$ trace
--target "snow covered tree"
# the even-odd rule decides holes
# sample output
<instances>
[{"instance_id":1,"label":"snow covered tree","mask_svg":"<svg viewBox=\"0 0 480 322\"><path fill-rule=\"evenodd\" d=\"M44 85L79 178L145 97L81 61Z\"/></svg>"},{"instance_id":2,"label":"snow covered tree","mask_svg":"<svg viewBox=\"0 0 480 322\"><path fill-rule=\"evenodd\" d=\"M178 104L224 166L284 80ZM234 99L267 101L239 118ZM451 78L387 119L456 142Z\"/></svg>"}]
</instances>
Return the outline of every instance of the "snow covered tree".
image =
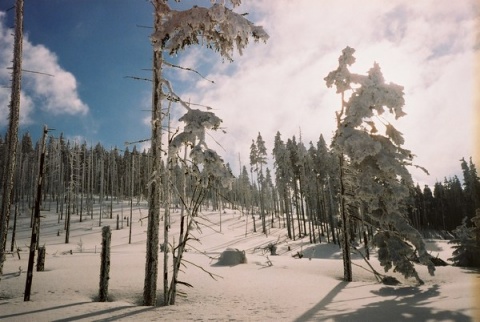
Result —
<instances>
[{"instance_id":1,"label":"snow covered tree","mask_svg":"<svg viewBox=\"0 0 480 322\"><path fill-rule=\"evenodd\" d=\"M388 112L397 119L406 115L403 110L404 102L403 87L393 83L386 83L377 62L369 71L366 76L352 73L347 68L355 62L354 49L346 46L339 59L339 65L336 70L329 73L325 80L328 87L334 86L341 95L341 108L337 115L337 129L331 145L340 162L341 203L344 261L350 261L349 226L356 216L356 212L361 207L368 222L376 228L374 243L379 249L378 255L381 264L387 272L392 267L406 277L415 277L419 283L422 283L411 261L416 251L421 264L427 265L431 275L434 271L434 265L430 260L420 233L410 225L406 210L409 190L414 184L406 166L412 165L412 153L402 147L404 140L402 133L397 130L384 114ZM346 262L344 280L351 280L351 263ZM346 92L350 94L348 101L344 100ZM378 126L383 126L383 134L379 132Z\"/></svg>"},{"instance_id":2,"label":"snow covered tree","mask_svg":"<svg viewBox=\"0 0 480 322\"><path fill-rule=\"evenodd\" d=\"M256 141L252 140L250 155L250 164L252 168L256 173L257 180L259 192L260 215L262 222L262 233L266 234L265 204L264 195L265 184L265 180L263 172L263 167L266 163L266 159L267 151L265 146L265 142L262 137L259 132Z\"/></svg>"},{"instance_id":3,"label":"snow covered tree","mask_svg":"<svg viewBox=\"0 0 480 322\"><path fill-rule=\"evenodd\" d=\"M280 197L280 212L285 215L285 220L287 228L287 233L289 238L295 240L293 217L293 215L290 211L291 207L289 183L291 179L291 168L289 165L289 159L285 144L281 138L280 132L277 132L274 141L274 146L273 150L275 173L276 184Z\"/></svg>"},{"instance_id":4,"label":"snow covered tree","mask_svg":"<svg viewBox=\"0 0 480 322\"><path fill-rule=\"evenodd\" d=\"M156 302L156 286L158 262L158 239L161 185L160 165L162 138L162 126L164 115L162 108L162 100L178 101L188 111L180 120L186 123L185 130L173 139L168 149L172 157L183 143L194 143L189 155L194 163L203 165L203 170L198 172L203 183L207 183L210 175L223 174L221 158L212 150L207 147L204 134L206 128L217 128L220 121L213 113L192 109L174 93L170 83L162 76L162 68L167 64L164 60L164 51L173 56L190 45L200 44L219 52L222 57L231 61L235 49L242 55L242 50L246 47L251 37L256 41L262 40L266 41L268 37L262 27L256 26L242 15L225 6L225 1L213 1L210 8L195 6L187 10L179 11L171 9L166 0L153 0L155 21L154 26L154 32L151 37L154 51L152 110L152 138L151 142L152 160L152 176L150 180L150 186L149 209L147 235L147 248L144 289L144 305L154 306ZM164 304L169 305L174 298L174 294L168 292L167 267L164 266ZM230 4L235 7L241 4L241 0L229 0ZM165 236L167 236L169 223L166 212L165 223ZM164 253L164 265L167 261L167 252ZM179 265L181 256L174 265Z\"/></svg>"},{"instance_id":5,"label":"snow covered tree","mask_svg":"<svg viewBox=\"0 0 480 322\"><path fill-rule=\"evenodd\" d=\"M461 225L456 228L453 232L456 237L448 243L456 245L453 246L454 250L452 256L449 260L454 262L454 265L464 267L480 267L480 209L476 209L476 216L470 220L474 223L474 227L467 227L467 217L464 217Z\"/></svg>"}]
</instances>

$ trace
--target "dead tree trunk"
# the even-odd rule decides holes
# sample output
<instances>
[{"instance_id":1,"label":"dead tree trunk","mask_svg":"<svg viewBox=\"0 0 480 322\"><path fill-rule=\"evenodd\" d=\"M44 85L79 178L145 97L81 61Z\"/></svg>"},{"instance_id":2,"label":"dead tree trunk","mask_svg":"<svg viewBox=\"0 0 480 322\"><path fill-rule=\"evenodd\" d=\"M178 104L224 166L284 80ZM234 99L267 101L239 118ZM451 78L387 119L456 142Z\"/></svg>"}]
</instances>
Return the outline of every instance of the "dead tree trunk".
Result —
<instances>
[{"instance_id":1,"label":"dead tree trunk","mask_svg":"<svg viewBox=\"0 0 480 322\"><path fill-rule=\"evenodd\" d=\"M102 229L102 240L101 263L100 273L99 294L99 301L104 302L108 301L109 272L110 270L110 255L111 233L110 226L104 226Z\"/></svg>"},{"instance_id":2,"label":"dead tree trunk","mask_svg":"<svg viewBox=\"0 0 480 322\"><path fill-rule=\"evenodd\" d=\"M18 138L19 117L20 107L21 80L22 60L23 24L23 0L16 0L16 6L14 46L13 71L9 120L9 125L7 139L6 165L3 179L3 191L0 218L0 275L3 275L3 266L5 259L6 242L7 238L11 203L11 196L13 188L13 182L16 165L16 157Z\"/></svg>"},{"instance_id":3,"label":"dead tree trunk","mask_svg":"<svg viewBox=\"0 0 480 322\"><path fill-rule=\"evenodd\" d=\"M45 263L46 251L46 247L44 246L41 246L39 247L38 248L37 268L37 272L44 271Z\"/></svg>"},{"instance_id":4,"label":"dead tree trunk","mask_svg":"<svg viewBox=\"0 0 480 322\"><path fill-rule=\"evenodd\" d=\"M29 257L26 283L24 295L24 301L29 301L30 297L33 275L33 270L35 253L37 246L38 237L38 233L40 225L40 214L41 194L42 188L44 167L45 153L45 146L46 138L48 131L47 126L44 126L43 136L40 159L39 166L39 172L37 180L37 191L36 195L35 206L34 219L32 227L31 241L29 253Z\"/></svg>"},{"instance_id":5,"label":"dead tree trunk","mask_svg":"<svg viewBox=\"0 0 480 322\"><path fill-rule=\"evenodd\" d=\"M160 206L161 162L161 155L162 121L163 119L161 107L162 87L161 77L162 63L162 54L161 50L154 50L153 57L153 82L152 105L152 123L151 144L152 168L152 175L149 192L149 202L146 253L145 276L144 282L143 301L144 306L156 306L156 298L158 267L159 229ZM163 0L153 0L155 21L154 25L156 30L160 29L161 22L160 18L162 14L160 10Z\"/></svg>"}]
</instances>

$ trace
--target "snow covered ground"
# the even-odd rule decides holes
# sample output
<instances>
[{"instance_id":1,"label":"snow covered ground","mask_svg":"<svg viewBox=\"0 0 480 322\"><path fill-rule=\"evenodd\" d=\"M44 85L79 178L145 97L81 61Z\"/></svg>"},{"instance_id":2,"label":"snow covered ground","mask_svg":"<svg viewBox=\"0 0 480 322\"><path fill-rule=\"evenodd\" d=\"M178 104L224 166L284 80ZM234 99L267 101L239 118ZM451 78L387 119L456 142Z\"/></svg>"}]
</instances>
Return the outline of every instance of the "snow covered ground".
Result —
<instances>
[{"instance_id":1,"label":"snow covered ground","mask_svg":"<svg viewBox=\"0 0 480 322\"><path fill-rule=\"evenodd\" d=\"M110 301L105 303L95 302L99 286L101 231L97 213L80 224L78 216L73 216L69 244L65 244L64 221L58 222L58 215L53 211L42 211L42 219L40 245L46 244L47 254L44 273L34 271L31 301L23 302L30 238L29 215L22 215L19 219L16 244L22 249L20 261L17 256L8 255L0 285L0 321L211 321L480 321L480 275L476 271L449 266L437 267L436 276L430 277L424 267L416 266L426 285L418 286L412 281L390 272L403 283L397 286L387 286L377 282L361 258L354 255L354 281L350 283L342 282L343 270L341 251L337 245L325 243L310 245L307 238L295 241L287 240L285 228L270 227L268 236L254 232L251 218L247 222L240 212L227 209L225 213L204 211L203 215L211 222L195 235L201 243L193 243L184 258L218 276L216 281L198 267L188 265L179 279L189 283L195 288L179 287L184 295L177 296L177 305L165 307L141 307L145 262L146 220L138 220L147 214L145 205L135 206L132 230L132 244L127 243L129 231L124 220L122 229L116 230L116 215L129 216L127 204L122 207L114 201L114 219L102 218L102 225L112 225L111 265L109 289ZM248 263L232 266L219 266L216 259L227 247L245 250ZM451 256L451 247L443 240L428 240L427 245L432 254L445 260ZM280 242L276 256L268 256L261 249L272 242ZM178 213L174 212L172 220L173 234L177 226ZM162 294L162 275L159 271L158 294ZM374 258L372 263L379 272L384 272ZM305 256L300 259L291 256L302 251ZM164 254L160 254L160 269ZM10 235L6 246L10 247Z\"/></svg>"}]
</instances>

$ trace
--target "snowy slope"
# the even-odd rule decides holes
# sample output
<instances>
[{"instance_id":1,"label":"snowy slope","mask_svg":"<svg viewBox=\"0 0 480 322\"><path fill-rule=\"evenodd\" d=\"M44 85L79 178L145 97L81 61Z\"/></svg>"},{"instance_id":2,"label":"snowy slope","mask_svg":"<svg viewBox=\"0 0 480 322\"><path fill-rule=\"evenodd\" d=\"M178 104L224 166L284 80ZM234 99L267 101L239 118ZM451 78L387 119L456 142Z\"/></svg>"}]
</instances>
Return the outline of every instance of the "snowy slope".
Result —
<instances>
[{"instance_id":1,"label":"snowy slope","mask_svg":"<svg viewBox=\"0 0 480 322\"><path fill-rule=\"evenodd\" d=\"M285 228L270 227L268 236L253 232L253 223L237 211L227 210L222 215L218 212L203 212L205 227L193 234L200 239L200 243L192 243L184 258L218 277L214 280L200 268L188 264L179 280L191 283L195 288L179 287L184 295L179 296L175 306L163 307L145 307L140 305L142 296L145 260L146 220L138 221L147 214L145 204L135 207L133 215L132 244L128 244L128 229L124 220L123 229L116 230L116 215L128 216L128 207L114 202L115 211L113 219L102 218L102 226L110 223L112 230L111 265L109 291L111 301L106 303L94 302L98 292L100 265L101 228L98 223L98 213L80 224L78 216L72 216L70 244L65 244L64 224L53 211L43 211L40 245L46 244L47 254L44 273L34 271L31 301L23 302L28 254L30 217L24 214L18 220L17 245L22 249L20 261L16 256L9 255L5 264L4 275L0 284L0 321L187 321L191 320L240 321L480 321L480 290L480 275L474 271L450 266L437 268L436 276L430 277L425 267L418 266L418 270L426 285L418 286L411 280L405 280L399 275L394 275L403 283L398 286L386 286L377 282L360 256L354 256L354 282L343 283L343 266L339 246L325 242L315 245L308 244L308 238L295 241L287 241ZM246 251L248 263L234 266L219 266L216 259L227 247ZM445 260L451 256L451 247L443 240L427 240L427 246L432 253ZM278 242L277 256L267 256L263 250L267 244ZM178 213L173 212L172 225L175 234ZM162 281L159 273L158 294L162 295ZM378 271L384 272L375 259L371 262ZM298 252L306 255L301 259L291 257ZM160 268L164 257L160 253ZM23 271L19 276L19 266Z\"/></svg>"}]
</instances>

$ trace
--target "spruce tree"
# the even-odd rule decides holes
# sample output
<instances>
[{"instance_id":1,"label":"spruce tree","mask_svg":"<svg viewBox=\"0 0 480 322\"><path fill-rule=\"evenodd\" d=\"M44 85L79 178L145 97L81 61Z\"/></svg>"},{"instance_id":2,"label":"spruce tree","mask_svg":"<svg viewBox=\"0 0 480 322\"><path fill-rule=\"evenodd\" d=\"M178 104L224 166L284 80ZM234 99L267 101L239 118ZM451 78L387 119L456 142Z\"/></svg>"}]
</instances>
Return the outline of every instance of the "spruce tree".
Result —
<instances>
[{"instance_id":1,"label":"spruce tree","mask_svg":"<svg viewBox=\"0 0 480 322\"><path fill-rule=\"evenodd\" d=\"M294 240L295 236L292 230L294 229L293 225L290 203L290 193L289 184L291 180L291 168L289 165L289 159L285 144L281 138L280 132L277 132L274 141L274 146L273 150L276 184L280 197L280 207L281 211L285 216L285 220L287 228L287 233L289 238Z\"/></svg>"},{"instance_id":2,"label":"spruce tree","mask_svg":"<svg viewBox=\"0 0 480 322\"><path fill-rule=\"evenodd\" d=\"M412 263L413 256L417 252L421 263L427 265L430 273L434 273L434 265L430 260L420 233L410 225L407 215L407 204L410 190L414 184L406 166L412 165L412 153L402 147L404 143L403 135L387 120L386 111L396 119L406 115L403 110L404 102L403 87L393 83L386 83L377 62L369 71L366 76L351 73L347 68L355 62L354 49L346 47L339 59L339 67L325 78L328 87L335 86L342 95L342 106L337 115L337 129L332 142L332 147L340 162L341 197L343 220L343 243L344 261L349 260L350 247L349 242L349 227L357 210L361 206L370 224L377 228L373 241L378 248L379 261L386 271L392 268L406 277L415 277L420 284L422 282ZM348 270L349 263L345 263L344 280L351 280L351 274ZM348 101L344 101L347 91L351 94ZM377 127L383 126L383 134Z\"/></svg>"},{"instance_id":3,"label":"spruce tree","mask_svg":"<svg viewBox=\"0 0 480 322\"><path fill-rule=\"evenodd\" d=\"M453 232L456 237L448 243L454 244L452 256L449 260L454 262L454 265L464 267L480 267L480 208L476 212L476 216L471 219L475 226L471 227L467 226L468 221L467 217L464 218L461 225L456 228Z\"/></svg>"}]
</instances>

